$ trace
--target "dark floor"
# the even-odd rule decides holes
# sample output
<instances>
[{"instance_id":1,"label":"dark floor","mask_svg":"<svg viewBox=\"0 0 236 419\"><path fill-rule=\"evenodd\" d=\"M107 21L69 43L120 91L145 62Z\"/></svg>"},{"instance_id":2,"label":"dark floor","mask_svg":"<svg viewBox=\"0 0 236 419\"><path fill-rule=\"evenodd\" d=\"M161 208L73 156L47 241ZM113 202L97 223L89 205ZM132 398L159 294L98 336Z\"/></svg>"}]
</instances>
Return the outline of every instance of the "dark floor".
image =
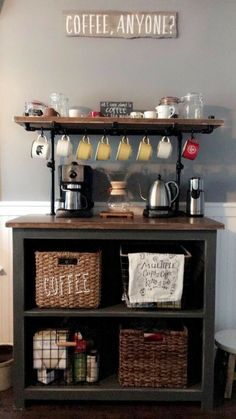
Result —
<instances>
[{"instance_id":1,"label":"dark floor","mask_svg":"<svg viewBox=\"0 0 236 419\"><path fill-rule=\"evenodd\" d=\"M17 419L21 418L36 419L45 419L49 418L58 419L116 419L163 419L167 418L184 419L195 419L199 418L212 419L221 419L236 418L236 386L231 400L226 400L219 406L208 412L202 412L199 405L182 403L177 404L169 403L164 404L142 403L90 403L92 402L71 404L64 402L60 404L54 403L38 402L30 405L21 411L14 409L11 389L0 393L0 419Z\"/></svg>"}]
</instances>

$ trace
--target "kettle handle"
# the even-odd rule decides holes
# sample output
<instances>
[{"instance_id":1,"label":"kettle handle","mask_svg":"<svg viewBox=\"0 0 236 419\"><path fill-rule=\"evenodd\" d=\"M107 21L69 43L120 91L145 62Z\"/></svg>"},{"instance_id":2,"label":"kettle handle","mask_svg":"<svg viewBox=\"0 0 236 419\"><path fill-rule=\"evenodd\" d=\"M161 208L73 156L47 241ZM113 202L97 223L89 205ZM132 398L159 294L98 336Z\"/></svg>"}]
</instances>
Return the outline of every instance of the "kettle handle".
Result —
<instances>
[{"instance_id":1,"label":"kettle handle","mask_svg":"<svg viewBox=\"0 0 236 419\"><path fill-rule=\"evenodd\" d=\"M142 200L147 201L147 200L142 194L141 187L140 183L138 183L139 189L139 194Z\"/></svg>"},{"instance_id":2,"label":"kettle handle","mask_svg":"<svg viewBox=\"0 0 236 419\"><path fill-rule=\"evenodd\" d=\"M175 201L179 194L179 187L175 181L170 181L166 183L166 184L170 199L170 204L171 204ZM171 196L171 192L169 186L170 184L174 184L174 185L176 188L176 193L174 197L172 199Z\"/></svg>"}]
</instances>

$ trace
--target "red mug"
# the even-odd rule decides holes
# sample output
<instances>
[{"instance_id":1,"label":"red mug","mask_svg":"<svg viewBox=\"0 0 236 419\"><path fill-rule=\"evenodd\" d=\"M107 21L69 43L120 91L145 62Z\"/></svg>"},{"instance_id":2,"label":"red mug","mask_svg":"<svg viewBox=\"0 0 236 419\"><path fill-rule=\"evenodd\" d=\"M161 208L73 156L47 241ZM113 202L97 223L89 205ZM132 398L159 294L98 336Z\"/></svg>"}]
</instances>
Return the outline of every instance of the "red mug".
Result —
<instances>
[{"instance_id":1,"label":"red mug","mask_svg":"<svg viewBox=\"0 0 236 419\"><path fill-rule=\"evenodd\" d=\"M90 117L100 117L101 115L101 113L97 111L91 111L89 114Z\"/></svg>"},{"instance_id":2,"label":"red mug","mask_svg":"<svg viewBox=\"0 0 236 419\"><path fill-rule=\"evenodd\" d=\"M186 140L184 147L183 146L182 157L183 157L190 160L194 160L197 157L199 150L200 147L198 142L192 136L191 138Z\"/></svg>"}]
</instances>

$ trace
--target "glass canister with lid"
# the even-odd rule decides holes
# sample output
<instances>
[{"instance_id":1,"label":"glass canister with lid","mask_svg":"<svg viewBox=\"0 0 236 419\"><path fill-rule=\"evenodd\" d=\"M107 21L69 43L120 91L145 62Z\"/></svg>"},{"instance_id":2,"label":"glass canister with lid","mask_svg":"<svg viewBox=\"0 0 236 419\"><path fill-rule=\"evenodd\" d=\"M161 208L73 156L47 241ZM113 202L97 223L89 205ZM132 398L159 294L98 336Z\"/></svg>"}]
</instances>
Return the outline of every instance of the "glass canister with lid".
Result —
<instances>
[{"instance_id":1,"label":"glass canister with lid","mask_svg":"<svg viewBox=\"0 0 236 419\"><path fill-rule=\"evenodd\" d=\"M203 97L201 93L189 93L187 94L181 98L182 111L181 113L183 118L190 119L198 119L203 118Z\"/></svg>"}]
</instances>

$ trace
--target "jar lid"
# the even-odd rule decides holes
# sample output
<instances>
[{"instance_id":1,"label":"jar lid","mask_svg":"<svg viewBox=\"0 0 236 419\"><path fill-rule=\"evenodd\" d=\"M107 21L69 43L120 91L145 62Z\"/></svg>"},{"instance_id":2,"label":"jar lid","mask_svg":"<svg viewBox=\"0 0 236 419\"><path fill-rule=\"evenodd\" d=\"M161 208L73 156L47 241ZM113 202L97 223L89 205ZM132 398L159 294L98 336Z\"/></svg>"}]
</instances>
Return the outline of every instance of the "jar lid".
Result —
<instances>
[{"instance_id":1,"label":"jar lid","mask_svg":"<svg viewBox=\"0 0 236 419\"><path fill-rule=\"evenodd\" d=\"M167 104L167 105L175 103L176 105L176 103L180 103L180 99L178 97L174 97L168 96L166 97L164 97L160 99L160 104Z\"/></svg>"},{"instance_id":2,"label":"jar lid","mask_svg":"<svg viewBox=\"0 0 236 419\"><path fill-rule=\"evenodd\" d=\"M202 97L202 93L192 92L193 93L188 93L184 96L182 97L186 98L191 99L189 98L198 97Z\"/></svg>"}]
</instances>

